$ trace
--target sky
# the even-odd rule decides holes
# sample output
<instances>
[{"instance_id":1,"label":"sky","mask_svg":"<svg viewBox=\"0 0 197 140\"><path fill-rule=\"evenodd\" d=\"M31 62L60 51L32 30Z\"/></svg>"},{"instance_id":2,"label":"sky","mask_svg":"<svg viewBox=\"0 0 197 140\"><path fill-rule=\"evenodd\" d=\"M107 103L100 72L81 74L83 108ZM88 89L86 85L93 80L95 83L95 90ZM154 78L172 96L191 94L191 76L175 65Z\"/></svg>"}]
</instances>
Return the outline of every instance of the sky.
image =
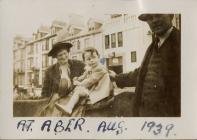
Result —
<instances>
[{"instance_id":1,"label":"sky","mask_svg":"<svg viewBox=\"0 0 197 140\"><path fill-rule=\"evenodd\" d=\"M105 15L109 14L109 13L113 12L113 8L116 9L125 9L130 1L126 0L112 0L117 2L113 3L113 5L111 0L98 0L0 0L0 21L1 19L0 27L1 35L4 39L2 40L8 42L16 35L21 35L27 37L31 37L33 32L36 32L40 25L45 25L50 26L53 20L68 21L68 16L71 14L78 14L87 17L93 17L101 19L106 17Z\"/></svg>"},{"instance_id":2,"label":"sky","mask_svg":"<svg viewBox=\"0 0 197 140\"><path fill-rule=\"evenodd\" d=\"M50 25L52 21L56 19L57 20L67 21L68 19L68 15L73 12L74 13L79 13L84 14L88 9L84 8L86 7L90 7L90 4L81 4L76 7L74 1L62 0L57 0L56 2L53 0L2 0L1 3L2 9L1 14L1 18L3 22L2 24L1 22L1 28L3 28L3 30L9 31L10 35L14 35L19 34L26 36L31 36L33 32L36 32L40 25Z\"/></svg>"}]
</instances>

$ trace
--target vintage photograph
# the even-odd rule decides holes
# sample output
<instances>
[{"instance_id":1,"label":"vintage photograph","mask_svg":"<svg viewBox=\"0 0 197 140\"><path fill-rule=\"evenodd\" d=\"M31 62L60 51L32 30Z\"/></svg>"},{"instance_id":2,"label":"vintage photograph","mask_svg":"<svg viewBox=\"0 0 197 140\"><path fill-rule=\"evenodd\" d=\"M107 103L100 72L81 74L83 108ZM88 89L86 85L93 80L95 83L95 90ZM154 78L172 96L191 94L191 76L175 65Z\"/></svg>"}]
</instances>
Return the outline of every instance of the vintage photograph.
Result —
<instances>
[{"instance_id":1,"label":"vintage photograph","mask_svg":"<svg viewBox=\"0 0 197 140\"><path fill-rule=\"evenodd\" d=\"M196 138L197 114L195 110L197 94L196 75L197 66L195 62L197 58L195 45L197 36L197 17L192 15L197 12L197 1L189 0L148 0L57 0L0 0L0 75L0 139L189 139Z\"/></svg>"},{"instance_id":2,"label":"vintage photograph","mask_svg":"<svg viewBox=\"0 0 197 140\"><path fill-rule=\"evenodd\" d=\"M131 14L117 13L113 14L109 13L92 16L81 15L73 11L65 15L64 20L56 20L56 17L46 25L41 25L37 24L37 29L32 32L32 36L21 36L19 31L13 39L13 117L116 117L181 117L181 18L181 14L173 13L149 13Z\"/></svg>"}]
</instances>

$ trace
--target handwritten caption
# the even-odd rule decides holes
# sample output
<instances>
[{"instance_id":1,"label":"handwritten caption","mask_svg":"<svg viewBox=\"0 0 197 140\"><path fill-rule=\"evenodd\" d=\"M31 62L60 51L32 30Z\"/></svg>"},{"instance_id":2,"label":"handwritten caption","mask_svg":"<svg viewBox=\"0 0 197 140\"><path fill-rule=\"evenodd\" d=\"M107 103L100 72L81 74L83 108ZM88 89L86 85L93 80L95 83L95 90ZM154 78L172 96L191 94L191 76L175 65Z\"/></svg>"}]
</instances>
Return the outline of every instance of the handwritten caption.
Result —
<instances>
[{"instance_id":1,"label":"handwritten caption","mask_svg":"<svg viewBox=\"0 0 197 140\"><path fill-rule=\"evenodd\" d=\"M166 125L159 123L157 123L153 121L147 122L149 121L145 121L142 126L141 129L141 131L150 133L154 135L158 135L163 133L165 136L166 137L170 137L168 136L172 133L170 133L174 128L174 124L166 124ZM176 135L175 133L172 135Z\"/></svg>"},{"instance_id":2,"label":"handwritten caption","mask_svg":"<svg viewBox=\"0 0 197 140\"><path fill-rule=\"evenodd\" d=\"M54 132L56 136L59 133L67 132L68 133L74 131L86 132L89 133L90 131L85 124L86 124L86 119L84 118L76 118L78 119L73 118L72 119L66 120L57 120L59 121L46 120L41 123L40 128L41 132ZM128 129L126 127L124 121L110 121L102 120L104 121L99 121L95 128L91 129L91 131L95 131L98 133L112 133L112 131L115 135L119 135L121 134ZM35 122L35 120L20 120L17 124L17 130L24 132L32 132L33 130L33 126Z\"/></svg>"},{"instance_id":3,"label":"handwritten caption","mask_svg":"<svg viewBox=\"0 0 197 140\"><path fill-rule=\"evenodd\" d=\"M41 133L42 132L54 132L55 134L56 135L60 133L69 133L75 131L85 133L95 132L98 133L112 133L115 135L119 135L124 133L127 129L126 122L124 121L110 121L102 120L98 121L94 127L95 128L90 128L86 125L87 121L85 118L72 118L70 119L53 121L55 120L44 120L43 122L39 123ZM144 121L139 131L146 133L152 134L154 136L163 135L164 137L168 137L173 135L175 136L176 135L173 130L174 130L175 125L171 123L167 124L158 123L154 121ZM20 120L17 124L17 129L18 131L27 132L32 132L33 130L34 124L37 122L34 120Z\"/></svg>"}]
</instances>

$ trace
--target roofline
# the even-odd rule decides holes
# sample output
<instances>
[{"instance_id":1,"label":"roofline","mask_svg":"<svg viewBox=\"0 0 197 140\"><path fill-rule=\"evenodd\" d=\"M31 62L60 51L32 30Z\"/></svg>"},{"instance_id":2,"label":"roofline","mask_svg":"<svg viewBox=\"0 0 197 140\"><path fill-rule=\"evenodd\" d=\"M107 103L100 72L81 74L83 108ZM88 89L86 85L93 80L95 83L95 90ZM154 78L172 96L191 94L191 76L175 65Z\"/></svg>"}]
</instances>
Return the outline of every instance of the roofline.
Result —
<instances>
[{"instance_id":1,"label":"roofline","mask_svg":"<svg viewBox=\"0 0 197 140\"><path fill-rule=\"evenodd\" d=\"M68 41L79 38L92 35L100 33L102 33L102 29L97 29L99 30L90 31L84 34L77 35L66 38L68 39L62 40L62 42ZM29 45L43 40L49 38L57 36L57 33L55 33L55 34L43 37L43 38L36 40L26 43L26 45Z\"/></svg>"},{"instance_id":2,"label":"roofline","mask_svg":"<svg viewBox=\"0 0 197 140\"><path fill-rule=\"evenodd\" d=\"M68 41L79 38L83 37L97 34L102 33L102 29L99 29L95 31L91 31L85 34L72 36L67 38L67 39L61 41L63 42Z\"/></svg>"},{"instance_id":3,"label":"roofline","mask_svg":"<svg viewBox=\"0 0 197 140\"><path fill-rule=\"evenodd\" d=\"M56 36L58 34L54 34L47 36L47 35L44 37L43 38L32 41L29 42L25 45L30 45L30 44L38 42L43 40L49 38Z\"/></svg>"}]
</instances>

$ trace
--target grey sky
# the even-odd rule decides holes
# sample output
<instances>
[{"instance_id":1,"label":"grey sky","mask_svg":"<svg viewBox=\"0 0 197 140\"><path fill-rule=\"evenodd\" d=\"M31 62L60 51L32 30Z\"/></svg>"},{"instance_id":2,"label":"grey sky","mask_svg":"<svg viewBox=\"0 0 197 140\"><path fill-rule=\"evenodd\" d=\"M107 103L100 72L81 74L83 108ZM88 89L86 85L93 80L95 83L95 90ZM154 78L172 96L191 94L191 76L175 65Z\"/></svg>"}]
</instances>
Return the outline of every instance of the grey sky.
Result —
<instances>
[{"instance_id":1,"label":"grey sky","mask_svg":"<svg viewBox=\"0 0 197 140\"><path fill-rule=\"evenodd\" d=\"M22 35L26 37L31 37L33 32L37 32L36 31L40 25L46 25L50 26L51 22L56 19L57 20L68 21L68 14L74 13L79 14L83 16L90 17L103 18L104 13L112 13L115 8L117 13L118 9L124 9L129 6L127 1L113 0L113 6L112 4L112 0L56 0L0 0L0 18L1 22L0 25L0 29L1 33L0 34L4 42L5 40L8 44L15 35Z\"/></svg>"},{"instance_id":2,"label":"grey sky","mask_svg":"<svg viewBox=\"0 0 197 140\"><path fill-rule=\"evenodd\" d=\"M52 21L54 19L66 21L68 17L68 14L73 13L84 14L88 11L91 6L91 3L76 3L76 1L60 0L55 0L57 1L51 0L2 0L1 3L1 18L3 22L0 27L5 29L5 28L15 34L21 34L27 36L31 36L32 33L37 30L37 28L41 25L50 25Z\"/></svg>"}]
</instances>

